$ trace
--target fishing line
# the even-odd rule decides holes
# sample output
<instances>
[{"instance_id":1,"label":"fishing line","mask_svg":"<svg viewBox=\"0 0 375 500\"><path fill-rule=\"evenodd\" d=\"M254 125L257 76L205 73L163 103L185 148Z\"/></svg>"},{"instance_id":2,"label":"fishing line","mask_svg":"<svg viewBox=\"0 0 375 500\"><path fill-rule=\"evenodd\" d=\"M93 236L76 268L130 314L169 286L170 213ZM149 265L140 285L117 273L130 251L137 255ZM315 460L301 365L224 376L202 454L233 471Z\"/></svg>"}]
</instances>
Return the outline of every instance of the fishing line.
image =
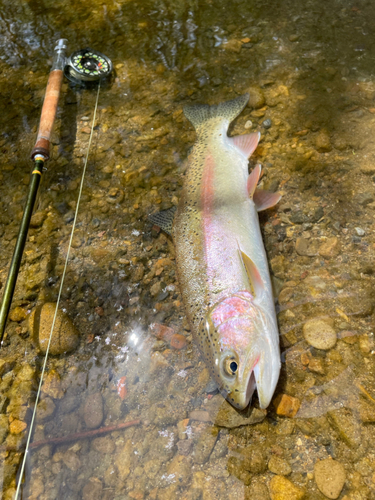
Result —
<instances>
[{"instance_id":1,"label":"fishing line","mask_svg":"<svg viewBox=\"0 0 375 500\"><path fill-rule=\"evenodd\" d=\"M86 155L84 165L77 202L73 224L63 271L54 315L43 365L39 384L33 411L27 440L18 483L15 498L15 500L18 500L22 482L23 475L28 454L33 428L36 415L37 407L40 397L42 385L43 381L52 338L55 323L63 286L70 253L71 246L76 224L83 186L86 172L89 154L94 130L100 89L100 81L99 81L92 123L90 136Z\"/></svg>"}]
</instances>

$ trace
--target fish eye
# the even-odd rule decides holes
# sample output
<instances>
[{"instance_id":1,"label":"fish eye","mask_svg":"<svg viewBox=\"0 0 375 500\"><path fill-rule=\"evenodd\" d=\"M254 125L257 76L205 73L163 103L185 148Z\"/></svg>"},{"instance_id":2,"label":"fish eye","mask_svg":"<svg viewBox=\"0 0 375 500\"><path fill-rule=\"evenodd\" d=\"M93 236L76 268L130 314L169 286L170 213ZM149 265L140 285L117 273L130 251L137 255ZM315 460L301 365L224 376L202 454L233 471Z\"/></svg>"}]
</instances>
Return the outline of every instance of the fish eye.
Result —
<instances>
[{"instance_id":1,"label":"fish eye","mask_svg":"<svg viewBox=\"0 0 375 500\"><path fill-rule=\"evenodd\" d=\"M226 374L230 376L234 376L236 373L238 369L238 363L232 358L234 357L229 357L231 358L227 358L224 362L224 370Z\"/></svg>"}]
</instances>

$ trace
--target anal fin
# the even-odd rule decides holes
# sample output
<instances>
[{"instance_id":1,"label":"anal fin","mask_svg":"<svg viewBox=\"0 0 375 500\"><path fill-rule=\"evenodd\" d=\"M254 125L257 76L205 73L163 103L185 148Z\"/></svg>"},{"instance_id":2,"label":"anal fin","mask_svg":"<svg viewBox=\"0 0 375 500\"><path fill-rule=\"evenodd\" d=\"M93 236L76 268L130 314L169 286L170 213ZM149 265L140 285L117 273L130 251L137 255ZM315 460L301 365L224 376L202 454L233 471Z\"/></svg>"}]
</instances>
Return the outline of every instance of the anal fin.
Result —
<instances>
[{"instance_id":1,"label":"anal fin","mask_svg":"<svg viewBox=\"0 0 375 500\"><path fill-rule=\"evenodd\" d=\"M174 206L169 209L164 210L148 216L148 219L156 225L160 227L163 231L170 235L171 235L174 217L177 207Z\"/></svg>"}]
</instances>

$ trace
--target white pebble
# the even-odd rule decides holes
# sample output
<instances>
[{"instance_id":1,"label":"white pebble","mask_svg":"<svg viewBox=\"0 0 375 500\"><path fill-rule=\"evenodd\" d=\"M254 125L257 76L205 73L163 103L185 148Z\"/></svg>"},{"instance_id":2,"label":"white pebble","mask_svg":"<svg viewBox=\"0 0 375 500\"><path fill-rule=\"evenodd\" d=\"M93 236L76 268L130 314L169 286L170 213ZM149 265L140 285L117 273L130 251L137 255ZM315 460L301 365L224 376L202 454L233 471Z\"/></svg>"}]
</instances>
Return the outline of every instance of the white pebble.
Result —
<instances>
[{"instance_id":1,"label":"white pebble","mask_svg":"<svg viewBox=\"0 0 375 500\"><path fill-rule=\"evenodd\" d=\"M360 227L356 227L355 230L358 236L363 236L365 235L365 231L361 228Z\"/></svg>"},{"instance_id":2,"label":"white pebble","mask_svg":"<svg viewBox=\"0 0 375 500\"><path fill-rule=\"evenodd\" d=\"M245 129L249 129L251 128L253 124L251 120L248 120L245 124Z\"/></svg>"}]
</instances>

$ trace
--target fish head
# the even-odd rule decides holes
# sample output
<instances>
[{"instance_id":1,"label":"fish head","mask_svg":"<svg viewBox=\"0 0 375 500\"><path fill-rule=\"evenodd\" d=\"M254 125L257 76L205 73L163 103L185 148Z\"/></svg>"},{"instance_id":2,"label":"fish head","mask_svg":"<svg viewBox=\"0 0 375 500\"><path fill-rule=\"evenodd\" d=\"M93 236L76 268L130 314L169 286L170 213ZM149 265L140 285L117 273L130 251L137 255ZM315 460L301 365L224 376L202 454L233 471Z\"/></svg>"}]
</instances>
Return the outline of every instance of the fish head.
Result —
<instances>
[{"instance_id":1,"label":"fish head","mask_svg":"<svg viewBox=\"0 0 375 500\"><path fill-rule=\"evenodd\" d=\"M253 300L251 293L246 291L236 293L214 305L206 315L204 327L205 331L204 354L207 362L223 396L235 407L241 410L247 407L251 400L254 390L257 389L260 407L265 408L269 405L279 377L280 367L280 357L278 341L275 342L277 327L276 320Z\"/></svg>"}]
</instances>

